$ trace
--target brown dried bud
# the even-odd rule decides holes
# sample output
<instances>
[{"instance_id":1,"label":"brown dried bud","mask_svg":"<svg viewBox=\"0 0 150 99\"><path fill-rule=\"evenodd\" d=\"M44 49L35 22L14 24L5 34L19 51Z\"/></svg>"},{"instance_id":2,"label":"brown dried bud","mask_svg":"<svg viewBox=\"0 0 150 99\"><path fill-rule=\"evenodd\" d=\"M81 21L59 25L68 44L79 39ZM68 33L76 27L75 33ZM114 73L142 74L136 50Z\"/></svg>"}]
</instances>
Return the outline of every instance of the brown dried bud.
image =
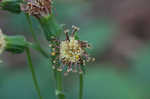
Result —
<instances>
[{"instance_id":1,"label":"brown dried bud","mask_svg":"<svg viewBox=\"0 0 150 99\"><path fill-rule=\"evenodd\" d=\"M21 10L24 11L24 12L30 14L28 15L32 15L38 18L45 16L49 16L47 15L51 14L51 10L52 6L50 5L52 5L52 1L50 0L26 0L25 3L26 4L21 4L20 7L21 5Z\"/></svg>"}]
</instances>

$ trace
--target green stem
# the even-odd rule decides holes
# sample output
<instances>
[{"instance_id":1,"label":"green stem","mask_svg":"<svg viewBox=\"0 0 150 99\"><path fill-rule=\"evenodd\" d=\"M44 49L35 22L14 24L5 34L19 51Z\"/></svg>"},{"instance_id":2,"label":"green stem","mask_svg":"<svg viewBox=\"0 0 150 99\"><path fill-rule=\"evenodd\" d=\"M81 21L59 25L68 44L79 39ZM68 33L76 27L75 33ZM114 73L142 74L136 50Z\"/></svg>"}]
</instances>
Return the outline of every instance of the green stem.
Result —
<instances>
[{"instance_id":1,"label":"green stem","mask_svg":"<svg viewBox=\"0 0 150 99\"><path fill-rule=\"evenodd\" d=\"M51 13L51 15L39 18L38 20L42 28L46 38L48 42L50 42L52 44L57 45L55 41L53 41L53 37L55 37L59 38L60 34L62 31L62 29L59 24L58 25L53 15ZM65 99L65 97L63 93L62 77L62 72L60 72L55 69L54 70L54 77L56 81L56 95L58 98L59 99ZM56 60L51 56L52 61L51 59L52 63L54 61L52 60L59 61L58 59ZM58 68L60 64L57 64Z\"/></svg>"},{"instance_id":2,"label":"green stem","mask_svg":"<svg viewBox=\"0 0 150 99\"><path fill-rule=\"evenodd\" d=\"M32 78L34 83L35 88L39 97L39 99L43 99L41 95L40 90L36 77L34 69L32 62L29 48L26 48L26 53L29 66L30 70L32 74Z\"/></svg>"},{"instance_id":3,"label":"green stem","mask_svg":"<svg viewBox=\"0 0 150 99\"><path fill-rule=\"evenodd\" d=\"M44 51L40 45L40 44L33 29L32 22L29 15L27 14L25 14L27 20L30 28L30 30L32 34L32 36L36 44L36 48L37 47L39 52L44 56L47 58L49 58L49 55Z\"/></svg>"},{"instance_id":4,"label":"green stem","mask_svg":"<svg viewBox=\"0 0 150 99\"><path fill-rule=\"evenodd\" d=\"M80 82L79 94L79 99L83 99L83 74L79 74L79 80L80 78L79 84Z\"/></svg>"},{"instance_id":5,"label":"green stem","mask_svg":"<svg viewBox=\"0 0 150 99\"><path fill-rule=\"evenodd\" d=\"M65 99L65 97L63 91L62 78L62 72L60 72L56 70L54 70L55 75L54 73L56 81L56 95L58 98L59 99Z\"/></svg>"},{"instance_id":6,"label":"green stem","mask_svg":"<svg viewBox=\"0 0 150 99\"><path fill-rule=\"evenodd\" d=\"M62 27L58 24L57 23L53 15L49 15L49 16L42 17L38 19L39 22L42 28L44 33L47 40L51 42L53 36L57 36L55 35L59 36L62 31Z\"/></svg>"}]
</instances>

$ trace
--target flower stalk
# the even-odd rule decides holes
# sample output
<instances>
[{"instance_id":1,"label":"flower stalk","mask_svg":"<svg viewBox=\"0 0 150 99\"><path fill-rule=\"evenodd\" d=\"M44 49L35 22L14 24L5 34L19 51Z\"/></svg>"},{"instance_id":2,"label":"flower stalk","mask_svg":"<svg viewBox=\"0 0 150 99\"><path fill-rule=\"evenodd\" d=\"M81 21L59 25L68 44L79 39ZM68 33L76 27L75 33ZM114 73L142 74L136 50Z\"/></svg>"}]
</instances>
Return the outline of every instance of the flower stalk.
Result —
<instances>
[{"instance_id":1,"label":"flower stalk","mask_svg":"<svg viewBox=\"0 0 150 99\"><path fill-rule=\"evenodd\" d=\"M44 48L43 50L37 38L32 25L32 22L29 15L27 14L25 14L27 20L29 25L30 31L32 34L32 36L34 40L36 49L38 49L41 54L47 58L49 58L49 56L44 50Z\"/></svg>"},{"instance_id":2,"label":"flower stalk","mask_svg":"<svg viewBox=\"0 0 150 99\"><path fill-rule=\"evenodd\" d=\"M39 22L42 28L44 33L47 40L50 44L51 50L51 61L54 73L54 75L56 82L56 97L57 95L59 99L64 99L65 97L63 93L62 78L62 72L60 71L66 70L65 74L68 74L68 72L79 72L80 76L79 75L80 82L79 95L79 99L83 99L83 73L85 72L85 68L84 65L88 62L95 60L94 58L89 57L89 56L86 50L88 48L90 48L90 44L89 46L88 42L79 40L79 38L76 34L79 30L80 29L75 26L73 26L72 32L70 36L69 35L69 31L63 31L62 27L56 22L54 17L52 13L52 0L25 0L27 1L23 4L21 4L21 10L30 15L34 16ZM61 41L59 38L61 32L65 32L66 36L66 40Z\"/></svg>"},{"instance_id":3,"label":"flower stalk","mask_svg":"<svg viewBox=\"0 0 150 99\"><path fill-rule=\"evenodd\" d=\"M42 28L46 38L50 43L54 37L57 36L58 37L62 31L62 27L61 29L60 25L58 25L53 15L52 14L47 16L39 18L38 19L38 20Z\"/></svg>"},{"instance_id":4,"label":"flower stalk","mask_svg":"<svg viewBox=\"0 0 150 99\"><path fill-rule=\"evenodd\" d=\"M27 48L33 46L33 44L29 42L27 42L25 38L23 37L25 36L17 36L19 35L15 36L8 36L3 34L1 30L0 31L0 55L4 50L15 54L19 54L24 52L25 50L26 52L27 58L30 70L32 74L32 78L34 83L34 85L39 97L39 99L42 99L42 96L41 96L39 87L37 81L34 68L32 62L29 48Z\"/></svg>"},{"instance_id":5,"label":"flower stalk","mask_svg":"<svg viewBox=\"0 0 150 99\"><path fill-rule=\"evenodd\" d=\"M28 1L23 4L21 4L21 10L30 15L34 16L39 22L43 30L45 36L48 42L55 45L57 43L52 40L55 38L60 36L57 34L61 33L61 28L56 22L51 12L51 5L52 1L50 0L36 0L32 1L32 0L30 1L26 0ZM56 95L57 95L59 99L64 99L62 83L62 79L61 75L62 73L57 71L57 70L54 69L53 72L54 70L54 74L56 81ZM53 65L53 63L54 57L52 56L51 55L51 61ZM59 65L58 63L57 66Z\"/></svg>"},{"instance_id":6,"label":"flower stalk","mask_svg":"<svg viewBox=\"0 0 150 99\"><path fill-rule=\"evenodd\" d=\"M79 88L79 99L83 99L83 89L84 85L83 87L84 83L83 78L83 73L80 73L79 76L79 85L80 83Z\"/></svg>"},{"instance_id":7,"label":"flower stalk","mask_svg":"<svg viewBox=\"0 0 150 99\"><path fill-rule=\"evenodd\" d=\"M35 72L32 62L31 56L29 48L26 48L26 53L29 66L30 70L32 74L32 77L35 88L39 97L39 99L43 99L41 95L40 89L38 84Z\"/></svg>"},{"instance_id":8,"label":"flower stalk","mask_svg":"<svg viewBox=\"0 0 150 99\"><path fill-rule=\"evenodd\" d=\"M56 80L56 95L58 98L59 99L65 99L65 96L63 92L62 79L62 73L58 71L55 69L54 71L56 78L55 76Z\"/></svg>"},{"instance_id":9,"label":"flower stalk","mask_svg":"<svg viewBox=\"0 0 150 99\"><path fill-rule=\"evenodd\" d=\"M54 47L59 45L59 41L58 43L56 39L58 37L59 39L59 34L63 31L61 31L62 29L61 28L56 22L53 16L54 15L52 15L38 19L40 24L41 24L41 26L45 34L45 36L47 40L48 41L50 42L53 48L54 49L59 51L59 49L57 49ZM56 81L56 95L58 98L59 99L65 99L65 96L63 92L62 77L62 72L56 70L58 69L54 68L53 70L55 79ZM53 55L51 55L51 60L52 64L56 66L57 67L59 67L60 66L59 59L55 60L56 56L58 56L58 53L53 53Z\"/></svg>"},{"instance_id":10,"label":"flower stalk","mask_svg":"<svg viewBox=\"0 0 150 99\"><path fill-rule=\"evenodd\" d=\"M84 83L83 74L85 72L85 68L84 66L86 62L94 61L95 59L90 57L86 51L86 48L90 48L90 46L88 42L79 40L79 38L76 34L79 30L80 29L74 26L72 27L73 29L70 37L69 35L69 31L64 31L66 35L66 40L61 41L59 38L60 35L63 31L62 27L58 24L57 23L52 13L52 0L25 0L24 2L20 1L0 1L0 9L6 10L10 12L17 13L21 13L19 12L24 11L26 13L26 17L29 24L30 30L32 34L35 44L30 43L25 41L24 37L19 36L13 37L8 37L6 36L5 40L7 40L6 45L2 46L1 51L5 50L10 51L14 53L20 53L24 52L24 49L26 52L28 61L31 73L32 73L32 77L34 84L36 90L39 97L39 99L42 99L39 86L38 85L34 69L31 58L30 51L28 47L31 47L37 50L46 57L49 58L49 55L42 49L33 29L32 22L29 15L31 15L35 17L39 22L43 30L45 36L48 42L50 43L52 51L51 56L50 56L53 69L54 75L56 82L56 96L60 99L65 99L65 96L63 92L62 77L62 72L60 71L66 70L66 74L68 74L68 72L79 72L79 99L83 99L83 87Z\"/></svg>"}]
</instances>

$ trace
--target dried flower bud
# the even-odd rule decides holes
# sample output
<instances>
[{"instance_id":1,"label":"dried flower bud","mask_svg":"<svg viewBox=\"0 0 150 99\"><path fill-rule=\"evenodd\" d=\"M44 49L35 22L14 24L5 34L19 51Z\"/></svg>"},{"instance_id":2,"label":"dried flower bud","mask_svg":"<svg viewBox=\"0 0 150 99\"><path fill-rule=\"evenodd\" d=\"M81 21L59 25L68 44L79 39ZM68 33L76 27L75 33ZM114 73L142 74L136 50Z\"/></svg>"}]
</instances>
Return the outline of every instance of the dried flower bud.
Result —
<instances>
[{"instance_id":1,"label":"dried flower bud","mask_svg":"<svg viewBox=\"0 0 150 99\"><path fill-rule=\"evenodd\" d=\"M52 48L54 47L59 50L57 50L58 56L56 56L61 64L61 66L57 67L56 67L58 71L63 70L66 68L67 70L65 71L70 72L75 72L79 71L81 74L83 71L82 67L84 66L86 62L92 62L88 60L91 59L87 53L86 50L86 48L89 48L89 46L88 42L77 40L75 36L75 33L79 31L79 28L78 28L74 26L72 27L73 29L71 34L69 37L69 30L65 30L64 32L66 36L66 39L62 41L56 41L59 42L59 46L57 46L53 45ZM55 60L57 60L56 58ZM93 59L94 61L94 58Z\"/></svg>"},{"instance_id":2,"label":"dried flower bud","mask_svg":"<svg viewBox=\"0 0 150 99\"><path fill-rule=\"evenodd\" d=\"M49 16L47 15L51 14L51 10L52 6L50 5L52 5L52 1L50 0L26 0L25 3L26 4L21 4L21 10L25 12L25 13L29 13L27 14L32 15L38 18L45 16Z\"/></svg>"}]
</instances>

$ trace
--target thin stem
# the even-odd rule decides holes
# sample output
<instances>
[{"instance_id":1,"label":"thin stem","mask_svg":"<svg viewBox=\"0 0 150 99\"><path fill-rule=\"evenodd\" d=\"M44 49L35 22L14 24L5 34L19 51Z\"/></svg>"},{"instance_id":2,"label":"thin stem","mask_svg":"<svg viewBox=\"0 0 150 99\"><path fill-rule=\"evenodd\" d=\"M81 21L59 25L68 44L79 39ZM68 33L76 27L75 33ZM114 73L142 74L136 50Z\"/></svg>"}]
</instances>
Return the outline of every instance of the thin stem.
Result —
<instances>
[{"instance_id":1,"label":"thin stem","mask_svg":"<svg viewBox=\"0 0 150 99\"><path fill-rule=\"evenodd\" d=\"M29 15L27 14L25 14L27 20L30 28L30 30L32 34L32 36L35 42L38 49L41 54L47 58L49 58L49 55L44 51L40 45L40 44L37 38L33 29L32 22Z\"/></svg>"},{"instance_id":2,"label":"thin stem","mask_svg":"<svg viewBox=\"0 0 150 99\"><path fill-rule=\"evenodd\" d=\"M35 88L39 97L39 99L43 99L41 95L40 90L36 77L34 68L32 62L29 48L26 48L26 53L29 66L30 70L32 74L32 78L34 83Z\"/></svg>"},{"instance_id":3,"label":"thin stem","mask_svg":"<svg viewBox=\"0 0 150 99\"><path fill-rule=\"evenodd\" d=\"M58 98L59 99L65 99L65 97L63 91L62 78L62 72L60 72L56 70L54 70L56 82L56 95Z\"/></svg>"},{"instance_id":4,"label":"thin stem","mask_svg":"<svg viewBox=\"0 0 150 99\"><path fill-rule=\"evenodd\" d=\"M80 78L79 84L80 82L79 94L79 99L83 99L83 74L79 74L79 80Z\"/></svg>"},{"instance_id":5,"label":"thin stem","mask_svg":"<svg viewBox=\"0 0 150 99\"><path fill-rule=\"evenodd\" d=\"M39 18L38 20L40 24L42 29L43 29L43 31L48 42L50 42L52 44L57 45L57 42L54 41L54 37L55 37L59 38L60 34L62 31L62 29L59 24L58 25L53 15L51 13L51 15ZM54 77L56 81L56 95L58 98L59 99L65 99L64 93L63 92L62 77L62 72L57 71L57 69L55 69L53 70L54 74ZM57 61L59 63L59 59L52 58L54 57L52 55L51 58L52 60L51 61L53 64L53 61ZM57 64L57 67L59 67L59 65L61 64Z\"/></svg>"}]
</instances>

